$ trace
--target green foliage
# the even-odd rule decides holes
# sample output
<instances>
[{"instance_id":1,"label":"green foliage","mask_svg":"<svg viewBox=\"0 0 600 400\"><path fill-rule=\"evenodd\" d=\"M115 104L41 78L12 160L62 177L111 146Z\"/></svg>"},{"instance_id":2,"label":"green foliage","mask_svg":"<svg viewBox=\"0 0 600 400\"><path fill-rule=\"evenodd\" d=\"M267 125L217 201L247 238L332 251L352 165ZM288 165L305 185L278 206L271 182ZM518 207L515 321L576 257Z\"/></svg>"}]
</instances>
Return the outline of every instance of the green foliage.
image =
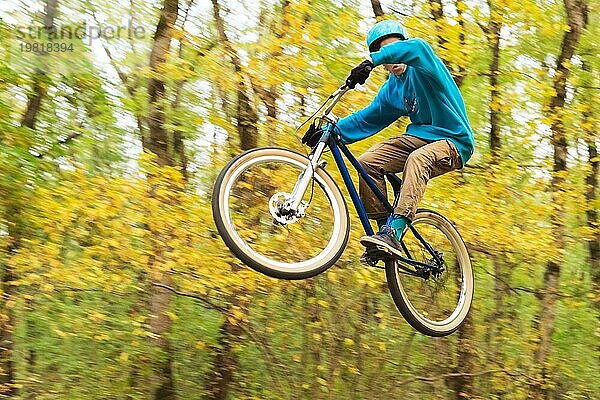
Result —
<instances>
[{"instance_id":1,"label":"green foliage","mask_svg":"<svg viewBox=\"0 0 600 400\"><path fill-rule=\"evenodd\" d=\"M166 116L165 130L181 134L188 160L185 178L181 167L162 167L152 155L141 152L143 141L152 140L148 132L148 90L150 50L163 1L141 2L61 0L56 25L77 24L85 19L94 24L120 26L128 20L144 29L143 37L73 41L76 52L44 55L19 53L22 41L13 34L18 24L42 25L43 4L11 10L0 21L0 196L0 328L12 338L16 399L151 399L156 360L169 355L178 399L209 398L210 379L223 353L235 361L228 399L366 398L449 399L458 396L457 378L472 375L473 399L525 399L543 366L550 398L599 398L598 288L587 243L598 238L598 225L589 225L586 212L600 210L600 201L586 198L590 170L587 142L599 144L597 24L598 2L589 2L589 23L570 62L566 102L559 116L567 129L568 167L559 198L566 208L560 219L566 230L565 248L557 247L552 226L556 209L550 189L553 164L550 126L556 117L547 114L562 36L567 26L562 2L458 2L463 20L454 12L454 2L444 2L444 19L431 19L431 2L382 2L386 11L393 9L411 15L402 19L413 35L427 39L455 74L465 74L461 88L476 138L476 154L465 169L431 181L422 205L440 211L457 226L470 250L476 276L472 332L435 340L415 333L400 317L387 291L384 273L360 266L359 223L354 217L349 246L337 265L314 280L282 283L255 273L233 258L218 236L212 221L210 195L215 176L238 149L238 90L240 79L248 83L249 101L258 114L258 145L276 145L304 152L294 129L344 80L349 70L366 56L363 36L374 19L368 3L351 0L220 2L230 48L218 36L211 2L182 1L168 59L159 69L166 91L160 105ZM551 351L547 366L535 364L545 267L551 261L561 262ZM175 293L164 314L172 323L168 336L170 355L159 352L151 325L150 297L154 282L169 277ZM334 111L341 117L366 105L387 76L376 69L366 85L347 94ZM490 86L491 47L484 27L501 22L500 72L496 88ZM490 109L500 112L501 157L493 160L489 152ZM356 155L384 138L402 133L407 122L399 121L375 137L351 146ZM40 88L43 92L33 130L21 125L32 99ZM231 50L241 58L239 72L230 61ZM499 100L491 104L491 89L499 90ZM474 370L463 364L468 352Z\"/></svg>"}]
</instances>

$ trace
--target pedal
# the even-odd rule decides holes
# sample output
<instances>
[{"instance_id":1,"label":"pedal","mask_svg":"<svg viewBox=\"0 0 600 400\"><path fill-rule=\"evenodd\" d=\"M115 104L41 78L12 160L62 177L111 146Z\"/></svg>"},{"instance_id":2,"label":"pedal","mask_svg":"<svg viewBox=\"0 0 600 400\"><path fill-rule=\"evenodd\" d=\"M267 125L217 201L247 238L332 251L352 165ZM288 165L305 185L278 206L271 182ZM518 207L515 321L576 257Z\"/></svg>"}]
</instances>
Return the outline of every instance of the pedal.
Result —
<instances>
[{"instance_id":1,"label":"pedal","mask_svg":"<svg viewBox=\"0 0 600 400\"><path fill-rule=\"evenodd\" d=\"M366 248L366 253L372 256L382 260L395 259L400 259L400 256L393 252L392 250L385 246L379 245L373 245Z\"/></svg>"},{"instance_id":2,"label":"pedal","mask_svg":"<svg viewBox=\"0 0 600 400\"><path fill-rule=\"evenodd\" d=\"M379 260L371 258L366 252L362 254L360 258L360 262L364 265L370 267L377 267L377 264Z\"/></svg>"},{"instance_id":3,"label":"pedal","mask_svg":"<svg viewBox=\"0 0 600 400\"><path fill-rule=\"evenodd\" d=\"M389 253L383 252L376 248L376 245L371 247L367 247L365 251L360 258L360 262L364 265L372 267L381 268L385 268L385 267L377 265L379 261L389 258Z\"/></svg>"}]
</instances>

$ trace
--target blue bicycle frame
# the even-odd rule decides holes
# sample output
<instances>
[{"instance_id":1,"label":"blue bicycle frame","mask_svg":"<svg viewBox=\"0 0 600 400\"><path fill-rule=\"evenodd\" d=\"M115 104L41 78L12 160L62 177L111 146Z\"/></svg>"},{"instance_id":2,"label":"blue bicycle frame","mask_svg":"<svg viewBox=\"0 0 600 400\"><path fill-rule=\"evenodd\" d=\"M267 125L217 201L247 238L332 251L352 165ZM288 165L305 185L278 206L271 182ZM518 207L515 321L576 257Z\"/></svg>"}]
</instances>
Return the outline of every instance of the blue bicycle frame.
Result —
<instances>
[{"instance_id":1,"label":"blue bicycle frame","mask_svg":"<svg viewBox=\"0 0 600 400\"><path fill-rule=\"evenodd\" d=\"M343 159L342 152L370 188L389 214L388 223L389 223L395 207L388 201L386 196L382 193L373 180L360 164L344 143L343 143L334 135L334 125L332 124L326 132L325 130L320 141L329 147L347 188L364 230L367 235L373 235L374 232L370 223L364 206L359 196L357 189L352 180L347 166ZM439 255L423 237L422 237L409 220L407 225L418 240L424 245L438 265L442 265L443 261ZM408 258L400 256L395 257L400 260L410 264L422 267L438 269L438 266L414 260L405 244L400 240L401 245Z\"/></svg>"},{"instance_id":2,"label":"blue bicycle frame","mask_svg":"<svg viewBox=\"0 0 600 400\"><path fill-rule=\"evenodd\" d=\"M388 213L393 213L393 207L375 184L371 177L367 173L357 160L343 143L339 142L330 136L328 145L343 179L360 219L362 225L367 235L373 235L374 232L370 223L364 206L359 197L356 187L351 179L349 171L342 157L342 152L351 164L357 171L371 189L378 199L384 206Z\"/></svg>"},{"instance_id":3,"label":"blue bicycle frame","mask_svg":"<svg viewBox=\"0 0 600 400\"><path fill-rule=\"evenodd\" d=\"M299 205L313 175L306 172L316 168L325 147L329 147L359 216L363 228L367 235L374 234L365 209L350 175L349 171L342 157L342 152L357 171L389 213L387 224L391 223L394 207L389 202L386 197L379 189L371 178L345 145L337 136L334 131L338 118L331 112L334 106L349 89L345 84L328 98L321 108L330 103L319 118L321 122L317 129L321 129L322 122L330 122L326 129L322 130L323 134L309 156L310 162L309 166L303 173L292 194L291 208L296 209ZM413 259L409 251L400 238L401 247L409 258L398 256L396 258L412 265L433 269L439 269L438 265L443 265L443 259L424 239L410 221L406 224L418 240L422 243L432 256L437 265L428 264Z\"/></svg>"}]
</instances>

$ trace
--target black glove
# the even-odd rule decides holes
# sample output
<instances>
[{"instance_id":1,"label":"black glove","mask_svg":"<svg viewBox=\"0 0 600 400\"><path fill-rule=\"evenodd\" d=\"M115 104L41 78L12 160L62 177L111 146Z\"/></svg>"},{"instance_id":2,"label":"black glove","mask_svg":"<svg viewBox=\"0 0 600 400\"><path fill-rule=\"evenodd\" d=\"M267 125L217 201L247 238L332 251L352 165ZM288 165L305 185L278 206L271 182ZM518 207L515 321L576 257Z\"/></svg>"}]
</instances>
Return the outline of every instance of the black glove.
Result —
<instances>
[{"instance_id":1,"label":"black glove","mask_svg":"<svg viewBox=\"0 0 600 400\"><path fill-rule=\"evenodd\" d=\"M302 143L306 145L311 148L315 146L318 143L322 136L323 132L320 128L319 131L316 127L316 121L313 121L305 134L302 139Z\"/></svg>"},{"instance_id":2,"label":"black glove","mask_svg":"<svg viewBox=\"0 0 600 400\"><path fill-rule=\"evenodd\" d=\"M369 77L370 73L374 67L374 64L369 60L365 60L360 64L352 70L350 74L346 80L346 84L350 89L354 89L357 84L364 84L368 77Z\"/></svg>"}]
</instances>

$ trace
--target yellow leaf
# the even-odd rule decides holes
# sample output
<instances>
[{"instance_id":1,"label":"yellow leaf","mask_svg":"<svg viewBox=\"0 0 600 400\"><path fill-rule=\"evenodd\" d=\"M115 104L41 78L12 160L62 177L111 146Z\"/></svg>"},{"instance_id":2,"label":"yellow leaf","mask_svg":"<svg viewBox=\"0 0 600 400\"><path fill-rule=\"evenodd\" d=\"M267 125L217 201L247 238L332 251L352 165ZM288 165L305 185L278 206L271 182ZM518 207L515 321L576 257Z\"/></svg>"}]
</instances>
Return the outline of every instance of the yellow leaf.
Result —
<instances>
[{"instance_id":1,"label":"yellow leaf","mask_svg":"<svg viewBox=\"0 0 600 400\"><path fill-rule=\"evenodd\" d=\"M167 316L173 321L177 320L177 315L172 312L170 312L168 311L163 313Z\"/></svg>"},{"instance_id":2,"label":"yellow leaf","mask_svg":"<svg viewBox=\"0 0 600 400\"><path fill-rule=\"evenodd\" d=\"M53 329L55 330L53 331L61 337L66 337L67 335L67 334L59 329L55 328L57 329Z\"/></svg>"},{"instance_id":3,"label":"yellow leaf","mask_svg":"<svg viewBox=\"0 0 600 400\"><path fill-rule=\"evenodd\" d=\"M198 340L200 341L197 341L195 345L196 349L200 349L201 350L205 348L206 347L206 343L204 341Z\"/></svg>"},{"instance_id":4,"label":"yellow leaf","mask_svg":"<svg viewBox=\"0 0 600 400\"><path fill-rule=\"evenodd\" d=\"M145 335L145 331L144 330L140 328L137 328L132 331L132 333L133 335L138 336L143 336Z\"/></svg>"},{"instance_id":5,"label":"yellow leaf","mask_svg":"<svg viewBox=\"0 0 600 400\"><path fill-rule=\"evenodd\" d=\"M45 283L41 285L41 290L44 292L52 292L54 288L55 287L51 284L49 283Z\"/></svg>"},{"instance_id":6,"label":"yellow leaf","mask_svg":"<svg viewBox=\"0 0 600 400\"><path fill-rule=\"evenodd\" d=\"M360 375L360 370L357 368L353 366L349 366L348 369L348 371L354 374L359 375Z\"/></svg>"},{"instance_id":7,"label":"yellow leaf","mask_svg":"<svg viewBox=\"0 0 600 400\"><path fill-rule=\"evenodd\" d=\"M319 300L317 301L318 305L319 305L324 308L328 308L329 306L328 302L327 302L324 300Z\"/></svg>"}]
</instances>

